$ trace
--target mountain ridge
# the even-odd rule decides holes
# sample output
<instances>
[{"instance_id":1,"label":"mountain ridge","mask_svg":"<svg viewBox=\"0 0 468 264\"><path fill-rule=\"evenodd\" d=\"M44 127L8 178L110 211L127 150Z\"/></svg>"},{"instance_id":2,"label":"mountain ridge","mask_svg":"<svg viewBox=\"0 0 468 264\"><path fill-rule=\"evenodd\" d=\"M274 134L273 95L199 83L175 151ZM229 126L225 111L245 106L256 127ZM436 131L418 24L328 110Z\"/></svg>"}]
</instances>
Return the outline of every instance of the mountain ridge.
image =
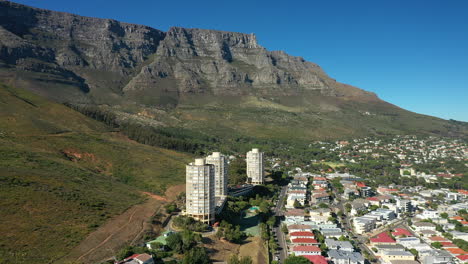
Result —
<instances>
[{"instance_id":1,"label":"mountain ridge","mask_svg":"<svg viewBox=\"0 0 468 264\"><path fill-rule=\"evenodd\" d=\"M332 137L413 133L464 136L468 133L465 125L436 118L412 113L379 99L376 94L337 81L327 75L319 65L281 51L270 51L259 45L254 34L249 34L215 30L172 27L166 32L146 26L121 22L110 19L93 18L29 7L11 2L0 1L0 80L14 86L27 89L59 102L80 105L92 105L104 107L108 110L121 113L131 119L141 119L141 112L155 111L148 123L166 126L179 126L200 131L204 126L209 130L224 126L223 130L256 137L266 129L266 135L275 136L276 127L302 123L299 130L291 135L304 139L320 139ZM230 116L239 121L228 125L223 115ZM237 125L242 123L249 123L244 127ZM278 137L285 137L288 131Z\"/></svg>"}]
</instances>

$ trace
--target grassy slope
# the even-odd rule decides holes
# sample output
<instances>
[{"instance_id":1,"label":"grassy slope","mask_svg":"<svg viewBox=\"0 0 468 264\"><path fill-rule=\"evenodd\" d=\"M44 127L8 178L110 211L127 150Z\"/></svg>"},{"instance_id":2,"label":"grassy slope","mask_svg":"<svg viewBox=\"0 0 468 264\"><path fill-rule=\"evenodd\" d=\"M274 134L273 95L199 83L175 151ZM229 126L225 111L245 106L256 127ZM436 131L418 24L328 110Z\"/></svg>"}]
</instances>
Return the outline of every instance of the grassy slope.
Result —
<instances>
[{"instance_id":1,"label":"grassy slope","mask_svg":"<svg viewBox=\"0 0 468 264\"><path fill-rule=\"evenodd\" d=\"M247 135L262 138L288 139L292 138L309 140L314 139L332 139L371 135L406 134L429 134L468 136L468 125L457 125L448 121L407 111L381 101L370 101L362 102L345 98L322 97L312 95L303 97L275 98L264 99L250 96L242 98L212 98L208 104L196 97L188 98L173 113L181 120L181 124L187 128L208 131L213 134L222 135Z\"/></svg>"},{"instance_id":2,"label":"grassy slope","mask_svg":"<svg viewBox=\"0 0 468 264\"><path fill-rule=\"evenodd\" d=\"M47 263L65 254L89 233L111 216L121 213L129 207L144 200L139 191L162 192L166 186L184 182L184 165L190 157L186 155L171 151L138 144L110 131L103 125L59 104L53 103L27 92L9 87L0 84L0 234L0 263L24 263L32 261L36 263Z\"/></svg>"}]
</instances>

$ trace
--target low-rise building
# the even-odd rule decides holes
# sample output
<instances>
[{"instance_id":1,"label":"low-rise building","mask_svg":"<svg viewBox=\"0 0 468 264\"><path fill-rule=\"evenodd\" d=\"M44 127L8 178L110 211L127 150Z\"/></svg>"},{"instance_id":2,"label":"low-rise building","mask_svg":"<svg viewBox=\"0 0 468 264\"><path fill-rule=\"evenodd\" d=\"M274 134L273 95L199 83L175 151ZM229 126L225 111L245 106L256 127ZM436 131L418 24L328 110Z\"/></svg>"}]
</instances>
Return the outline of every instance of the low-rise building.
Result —
<instances>
[{"instance_id":1,"label":"low-rise building","mask_svg":"<svg viewBox=\"0 0 468 264\"><path fill-rule=\"evenodd\" d=\"M154 261L151 255L145 253L143 254L135 254L131 256L124 259L123 261L117 263L122 264L154 264Z\"/></svg>"},{"instance_id":2,"label":"low-rise building","mask_svg":"<svg viewBox=\"0 0 468 264\"><path fill-rule=\"evenodd\" d=\"M357 217L353 219L353 225L356 233L361 234L368 232L369 232L374 229L375 229L376 225L376 220L375 218L363 217Z\"/></svg>"},{"instance_id":3,"label":"low-rise building","mask_svg":"<svg viewBox=\"0 0 468 264\"><path fill-rule=\"evenodd\" d=\"M299 232L295 232L289 233L289 235L290 239L303 238L312 238L312 239L314 238L314 234L312 232L306 231L303 231Z\"/></svg>"},{"instance_id":4,"label":"low-rise building","mask_svg":"<svg viewBox=\"0 0 468 264\"><path fill-rule=\"evenodd\" d=\"M319 242L316 240L312 238L293 238L295 239L291 239L291 244L294 246L300 245L305 246L315 246L319 245Z\"/></svg>"},{"instance_id":5,"label":"low-rise building","mask_svg":"<svg viewBox=\"0 0 468 264\"><path fill-rule=\"evenodd\" d=\"M348 241L340 241L332 239L327 239L329 238L325 239L325 243L328 248L329 249L333 249L338 250L354 252L354 248L352 244Z\"/></svg>"},{"instance_id":6,"label":"low-rise building","mask_svg":"<svg viewBox=\"0 0 468 264\"><path fill-rule=\"evenodd\" d=\"M432 223L426 222L417 222L413 224L415 231L419 232L423 230L430 230L435 231L437 226Z\"/></svg>"},{"instance_id":7,"label":"low-rise building","mask_svg":"<svg viewBox=\"0 0 468 264\"><path fill-rule=\"evenodd\" d=\"M407 251L385 251L380 255L383 261L384 260L386 262L390 262L396 260L414 260L415 258L415 256L411 253Z\"/></svg>"},{"instance_id":8,"label":"low-rise building","mask_svg":"<svg viewBox=\"0 0 468 264\"><path fill-rule=\"evenodd\" d=\"M396 241L385 232L381 232L383 233L380 233L376 236L372 238L370 238L370 241L371 245L389 245L396 244Z\"/></svg>"},{"instance_id":9,"label":"low-rise building","mask_svg":"<svg viewBox=\"0 0 468 264\"><path fill-rule=\"evenodd\" d=\"M422 261L420 262L423 264L448 264L453 262L453 256L452 256L447 252L443 250L434 250L431 252L432 253L421 258Z\"/></svg>"},{"instance_id":10,"label":"low-rise building","mask_svg":"<svg viewBox=\"0 0 468 264\"><path fill-rule=\"evenodd\" d=\"M315 246L295 246L292 248L292 252L297 256L308 255L321 255L321 250L319 247Z\"/></svg>"},{"instance_id":11,"label":"low-rise building","mask_svg":"<svg viewBox=\"0 0 468 264\"><path fill-rule=\"evenodd\" d=\"M415 237L404 237L402 238L397 238L396 241L399 244L404 246L405 247L410 249L412 245L418 244L422 242L421 241L419 238Z\"/></svg>"},{"instance_id":12,"label":"low-rise building","mask_svg":"<svg viewBox=\"0 0 468 264\"><path fill-rule=\"evenodd\" d=\"M288 228L288 232L290 233L294 232L309 231L309 233L312 229L312 227L311 225L297 224L292 224L287 226Z\"/></svg>"},{"instance_id":13,"label":"low-rise building","mask_svg":"<svg viewBox=\"0 0 468 264\"><path fill-rule=\"evenodd\" d=\"M380 245L375 245L375 247L378 251L379 253L385 251L405 251L405 247L403 245L397 244L393 245L383 244L378 244Z\"/></svg>"},{"instance_id":14,"label":"low-rise building","mask_svg":"<svg viewBox=\"0 0 468 264\"><path fill-rule=\"evenodd\" d=\"M360 253L333 249L328 252L329 259L334 263L337 264L364 264L365 262L364 258L363 257Z\"/></svg>"}]
</instances>

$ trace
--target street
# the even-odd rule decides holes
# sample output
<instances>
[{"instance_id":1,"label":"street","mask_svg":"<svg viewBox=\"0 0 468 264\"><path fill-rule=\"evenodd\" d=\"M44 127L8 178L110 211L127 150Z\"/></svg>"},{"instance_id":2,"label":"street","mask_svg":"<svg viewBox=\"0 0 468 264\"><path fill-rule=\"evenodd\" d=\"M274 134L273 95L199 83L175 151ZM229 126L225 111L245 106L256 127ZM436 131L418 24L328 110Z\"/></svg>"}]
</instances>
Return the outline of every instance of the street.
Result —
<instances>
[{"instance_id":1,"label":"street","mask_svg":"<svg viewBox=\"0 0 468 264\"><path fill-rule=\"evenodd\" d=\"M279 247L279 262L282 263L282 262L287 256L287 248L285 235L281 230L281 224L278 224L278 225L274 227L274 232L276 233ZM282 210L287 189L287 186L283 186L281 190L280 194L278 198L278 202L276 206L274 211L277 218L281 218L283 215L283 210Z\"/></svg>"}]
</instances>

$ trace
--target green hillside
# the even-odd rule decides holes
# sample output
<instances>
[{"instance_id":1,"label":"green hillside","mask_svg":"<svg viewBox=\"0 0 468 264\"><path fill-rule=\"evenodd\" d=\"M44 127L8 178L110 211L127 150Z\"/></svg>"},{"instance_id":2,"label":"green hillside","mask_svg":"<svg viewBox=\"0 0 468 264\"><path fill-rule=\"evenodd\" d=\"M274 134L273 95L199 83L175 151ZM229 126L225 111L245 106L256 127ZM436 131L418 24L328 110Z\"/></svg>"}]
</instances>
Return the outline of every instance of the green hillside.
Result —
<instances>
[{"instance_id":1,"label":"green hillside","mask_svg":"<svg viewBox=\"0 0 468 264\"><path fill-rule=\"evenodd\" d=\"M111 217L144 200L141 191L160 193L169 185L183 183L184 179L184 164L190 159L188 155L136 143L115 132L110 131L108 127L62 105L51 102L25 91L0 84L0 233L0 263L47 263L66 254L88 234Z\"/></svg>"}]
</instances>

